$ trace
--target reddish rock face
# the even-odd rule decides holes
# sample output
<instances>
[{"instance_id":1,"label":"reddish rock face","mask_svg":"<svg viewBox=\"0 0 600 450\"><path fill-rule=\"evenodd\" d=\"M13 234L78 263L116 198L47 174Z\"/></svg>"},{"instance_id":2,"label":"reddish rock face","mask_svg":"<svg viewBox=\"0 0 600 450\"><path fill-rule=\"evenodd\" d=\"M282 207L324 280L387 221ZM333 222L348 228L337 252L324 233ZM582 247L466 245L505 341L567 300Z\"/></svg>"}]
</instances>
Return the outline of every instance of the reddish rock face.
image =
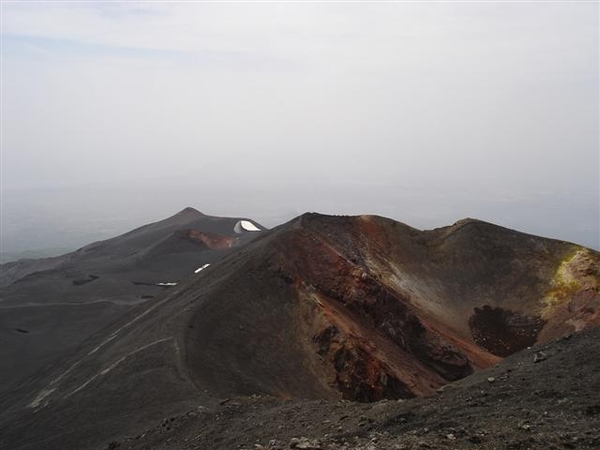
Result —
<instances>
[{"instance_id":1,"label":"reddish rock face","mask_svg":"<svg viewBox=\"0 0 600 450\"><path fill-rule=\"evenodd\" d=\"M222 348L236 349L221 366L221 374L245 379L247 387L257 382L257 390L287 397L340 397L362 401L428 395L447 382L460 379L523 348L598 324L600 297L599 253L572 244L530 236L471 219L440 229L423 232L387 219L372 216L334 217L307 214L245 247L243 256L231 264L242 264L234 279L221 287L213 303L209 298L198 311L189 343L192 360L204 360L213 340ZM224 297L235 316L228 318L245 330L244 337L209 326L208 312L224 305ZM277 369L267 373L245 362L258 360ZM202 363L202 370L213 370Z\"/></svg>"},{"instance_id":2,"label":"reddish rock face","mask_svg":"<svg viewBox=\"0 0 600 450\"><path fill-rule=\"evenodd\" d=\"M191 229L180 232L180 238L188 240L197 243L202 243L212 250L224 250L233 247L237 242L237 238L214 233L203 232L198 230Z\"/></svg>"},{"instance_id":3,"label":"reddish rock face","mask_svg":"<svg viewBox=\"0 0 600 450\"><path fill-rule=\"evenodd\" d=\"M497 359L483 354L469 342L457 342L446 337L435 321L420 313L411 303L406 294L393 289L382 281L390 275L388 266L382 265L373 273L373 265L366 262L375 254L383 251L384 233L368 224L366 233L359 228L347 230L363 234L361 240L338 234L335 239L341 239L351 245L341 246L328 239L329 235L305 229L297 230L282 240L286 246L274 252L274 268L284 280L293 285L299 301L315 304L309 322L316 324L310 331L316 352L327 366L330 373L329 384L339 390L345 398L363 401L374 401L384 398L403 398L427 394L449 381L464 377ZM376 238L371 241L369 233Z\"/></svg>"}]
</instances>

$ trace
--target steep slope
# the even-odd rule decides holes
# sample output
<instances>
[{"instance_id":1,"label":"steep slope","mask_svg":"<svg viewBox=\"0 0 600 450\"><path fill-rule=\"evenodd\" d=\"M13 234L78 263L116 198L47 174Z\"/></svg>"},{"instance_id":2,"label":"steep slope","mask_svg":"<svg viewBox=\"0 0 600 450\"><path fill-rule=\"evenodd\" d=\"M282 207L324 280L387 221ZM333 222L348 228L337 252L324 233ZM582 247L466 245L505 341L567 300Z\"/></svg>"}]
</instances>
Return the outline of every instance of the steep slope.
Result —
<instances>
[{"instance_id":1,"label":"steep slope","mask_svg":"<svg viewBox=\"0 0 600 450\"><path fill-rule=\"evenodd\" d=\"M65 351L74 348L92 334L100 330L136 305L158 295L167 288L194 273L199 267L219 260L233 248L247 242L260 233L252 232L239 233L234 229L242 219L207 216L192 208L187 208L173 216L161 221L144 226L117 237L88 245L72 253L54 258L9 263L0 267L1 278L6 285L0 289L0 338L4 344L0 348L0 392L43 367ZM255 228L264 229L256 223Z\"/></svg>"},{"instance_id":2,"label":"steep slope","mask_svg":"<svg viewBox=\"0 0 600 450\"><path fill-rule=\"evenodd\" d=\"M440 386L498 362L503 356L562 334L598 325L600 254L577 245L531 236L471 219L438 230L420 231L388 219L373 216L335 217L307 214L256 238L248 245L232 249L230 255L135 309L120 320L88 340L76 351L0 398L6 408L0 415L0 433L12 448L63 448L67 447L96 448L112 437L141 433L151 421L201 405L213 407L226 396L266 394L282 398L373 400L433 394Z\"/></svg>"}]
</instances>

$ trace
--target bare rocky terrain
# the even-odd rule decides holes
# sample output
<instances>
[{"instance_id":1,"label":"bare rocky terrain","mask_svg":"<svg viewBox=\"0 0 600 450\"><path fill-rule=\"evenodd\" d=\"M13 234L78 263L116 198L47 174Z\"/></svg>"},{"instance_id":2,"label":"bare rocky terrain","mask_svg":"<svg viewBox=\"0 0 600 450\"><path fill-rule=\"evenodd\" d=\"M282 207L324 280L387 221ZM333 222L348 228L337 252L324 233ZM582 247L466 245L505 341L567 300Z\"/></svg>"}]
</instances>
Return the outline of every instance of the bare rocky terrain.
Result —
<instances>
[{"instance_id":1,"label":"bare rocky terrain","mask_svg":"<svg viewBox=\"0 0 600 450\"><path fill-rule=\"evenodd\" d=\"M75 268L84 275L69 278L70 289L100 286L107 272L126 279L129 286L159 290L83 339L56 359L0 395L0 446L12 449L191 448L215 449L256 448L370 449L377 448L568 448L597 446L598 404L598 327L600 320L600 254L579 245L528 235L469 218L446 228L424 231L378 216L338 217L306 214L270 231L241 233L248 239L231 246L232 235L185 225L156 240L148 236L129 248L127 239L87 249L106 265L106 272L84 270L87 256ZM199 247L228 252L198 273ZM157 286L155 266L160 261L161 270L181 274L172 287ZM45 278L54 268L23 277L51 293L54 288ZM7 287L18 304L19 281ZM190 254L189 268L171 255ZM135 278L129 273L130 255L135 255ZM181 214L198 218L200 213L184 210Z\"/></svg>"},{"instance_id":2,"label":"bare rocky terrain","mask_svg":"<svg viewBox=\"0 0 600 450\"><path fill-rule=\"evenodd\" d=\"M234 248L247 242L257 235L252 232L237 232L233 229L242 219L207 216L192 208L186 208L173 216L161 221L146 225L117 237L87 245L76 251L59 257L11 262L0 266L0 374L0 394L75 348L92 335L100 331L133 308L161 295L172 286L164 283L176 283L186 278L203 265L213 263L227 254Z\"/></svg>"},{"instance_id":3,"label":"bare rocky terrain","mask_svg":"<svg viewBox=\"0 0 600 450\"><path fill-rule=\"evenodd\" d=\"M373 403L310 401L283 401L272 397L254 396L221 400L221 405L211 409L199 406L182 414L164 418L140 434L106 444L108 448L169 450L182 449L304 449L340 450L411 449L600 449L600 380L598 376L600 349L600 327L568 336L538 347L524 350L506 359L496 366L440 388L435 394L424 398L405 400L384 400Z\"/></svg>"}]
</instances>

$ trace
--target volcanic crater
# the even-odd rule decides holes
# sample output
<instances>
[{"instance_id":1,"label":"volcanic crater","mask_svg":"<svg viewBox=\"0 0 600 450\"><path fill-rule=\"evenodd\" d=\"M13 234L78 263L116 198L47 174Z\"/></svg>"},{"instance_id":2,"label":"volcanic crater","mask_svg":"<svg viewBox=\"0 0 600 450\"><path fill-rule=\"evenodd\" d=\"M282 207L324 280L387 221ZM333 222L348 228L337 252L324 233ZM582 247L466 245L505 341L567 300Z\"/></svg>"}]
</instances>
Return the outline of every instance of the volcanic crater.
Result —
<instances>
[{"instance_id":1,"label":"volcanic crater","mask_svg":"<svg viewBox=\"0 0 600 450\"><path fill-rule=\"evenodd\" d=\"M230 245L239 235L232 230L229 234L206 228L199 232L185 223L143 247L132 260L121 246L127 260L150 265L151 257L183 243L228 251L227 255L180 279L177 285L153 295L56 362L0 398L7 409L0 414L0 423L5 441L15 448L31 448L42 441L46 448L62 448L75 442L100 442L101 437L133 434L155 419L201 406L211 408L234 396L267 395L281 400L300 399L350 400L364 402L435 395L442 386L493 366L512 353L600 324L600 253L577 245L529 235L470 218L450 226L424 232L379 216L330 216L308 213L272 230L254 234L241 245ZM77 288L96 288L107 276ZM107 243L90 252L107 252Z\"/></svg>"}]
</instances>

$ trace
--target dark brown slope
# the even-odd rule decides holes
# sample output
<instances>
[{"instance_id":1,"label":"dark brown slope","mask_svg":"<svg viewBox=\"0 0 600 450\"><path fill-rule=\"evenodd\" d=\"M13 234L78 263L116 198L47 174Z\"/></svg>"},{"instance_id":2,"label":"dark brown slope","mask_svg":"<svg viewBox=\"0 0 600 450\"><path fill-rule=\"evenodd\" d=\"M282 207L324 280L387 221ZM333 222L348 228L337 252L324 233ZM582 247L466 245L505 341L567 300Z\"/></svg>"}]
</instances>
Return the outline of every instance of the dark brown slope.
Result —
<instances>
[{"instance_id":1,"label":"dark brown slope","mask_svg":"<svg viewBox=\"0 0 600 450\"><path fill-rule=\"evenodd\" d=\"M161 294L168 286L157 286L157 283L175 283L188 277L205 264L215 262L227 254L233 248L251 240L257 234L248 232L238 233L235 228L240 219L207 216L192 208L187 208L167 219L138 228L118 237L88 245L74 252L55 258L19 261L0 266L0 278L4 285L0 290L0 391L7 390L16 383L40 369L66 351L73 349L91 335L99 331L135 306Z\"/></svg>"},{"instance_id":2,"label":"dark brown slope","mask_svg":"<svg viewBox=\"0 0 600 450\"><path fill-rule=\"evenodd\" d=\"M576 245L526 235L471 219L446 228L423 232L381 217L332 217L309 214L268 232L181 284L131 311L126 317L89 339L74 353L1 397L0 432L9 448L98 448L110 437L142 433L149 422L199 405L213 406L223 398L238 395L267 394L282 398L373 400L431 394L440 386L500 360L501 356L568 331L594 326L598 321L598 253Z\"/></svg>"}]
</instances>

